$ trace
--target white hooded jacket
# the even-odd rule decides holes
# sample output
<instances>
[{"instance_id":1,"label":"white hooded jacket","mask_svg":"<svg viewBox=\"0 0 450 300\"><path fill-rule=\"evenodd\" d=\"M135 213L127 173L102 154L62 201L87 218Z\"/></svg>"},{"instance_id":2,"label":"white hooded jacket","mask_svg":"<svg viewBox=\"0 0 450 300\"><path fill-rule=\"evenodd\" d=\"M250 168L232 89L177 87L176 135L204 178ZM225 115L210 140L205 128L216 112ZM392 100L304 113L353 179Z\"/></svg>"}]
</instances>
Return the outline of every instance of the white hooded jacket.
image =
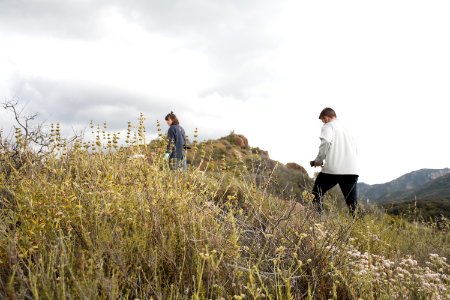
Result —
<instances>
[{"instance_id":1,"label":"white hooded jacket","mask_svg":"<svg viewBox=\"0 0 450 300\"><path fill-rule=\"evenodd\" d=\"M350 131L337 119L333 119L333 120L323 125L320 136L321 142L319 149L319 153L315 161L318 162L324 162L322 170L323 173L345 175L358 175L357 156L357 148L356 143Z\"/></svg>"}]
</instances>

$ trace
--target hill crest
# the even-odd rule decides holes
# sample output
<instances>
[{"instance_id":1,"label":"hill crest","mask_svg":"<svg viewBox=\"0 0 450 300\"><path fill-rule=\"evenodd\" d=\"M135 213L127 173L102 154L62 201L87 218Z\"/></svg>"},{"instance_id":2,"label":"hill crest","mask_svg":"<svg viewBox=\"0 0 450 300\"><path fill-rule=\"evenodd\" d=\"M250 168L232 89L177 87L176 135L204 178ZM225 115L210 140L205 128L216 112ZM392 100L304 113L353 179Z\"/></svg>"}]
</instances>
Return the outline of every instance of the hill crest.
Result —
<instances>
[{"instance_id":1,"label":"hill crest","mask_svg":"<svg viewBox=\"0 0 450 300\"><path fill-rule=\"evenodd\" d=\"M440 189L436 192L431 191L435 188L434 181L439 181L447 178L450 173L450 168L445 168L443 169L422 169L405 174L389 182L381 184L370 185L363 183L359 183L360 197L364 199L376 202L381 202L392 201L411 197L411 195L416 195L418 196L426 194L436 197L440 197L449 193L450 187L448 191L440 185Z\"/></svg>"}]
</instances>

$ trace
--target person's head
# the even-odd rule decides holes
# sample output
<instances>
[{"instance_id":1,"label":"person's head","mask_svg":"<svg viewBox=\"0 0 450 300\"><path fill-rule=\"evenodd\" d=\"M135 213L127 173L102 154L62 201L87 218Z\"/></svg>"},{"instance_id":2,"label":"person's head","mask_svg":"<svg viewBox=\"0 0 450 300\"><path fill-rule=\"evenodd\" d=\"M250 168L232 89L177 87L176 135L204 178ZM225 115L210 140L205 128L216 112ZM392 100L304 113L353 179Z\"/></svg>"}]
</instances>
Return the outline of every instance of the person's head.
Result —
<instances>
[{"instance_id":1,"label":"person's head","mask_svg":"<svg viewBox=\"0 0 450 300\"><path fill-rule=\"evenodd\" d=\"M166 115L165 119L167 123L169 126L174 125L179 125L179 122L176 116L173 112L172 110L170 113Z\"/></svg>"},{"instance_id":2,"label":"person's head","mask_svg":"<svg viewBox=\"0 0 450 300\"><path fill-rule=\"evenodd\" d=\"M327 107L322 110L319 116L319 118L323 123L327 123L331 121L336 118L337 118L337 116L335 112L332 108Z\"/></svg>"}]
</instances>

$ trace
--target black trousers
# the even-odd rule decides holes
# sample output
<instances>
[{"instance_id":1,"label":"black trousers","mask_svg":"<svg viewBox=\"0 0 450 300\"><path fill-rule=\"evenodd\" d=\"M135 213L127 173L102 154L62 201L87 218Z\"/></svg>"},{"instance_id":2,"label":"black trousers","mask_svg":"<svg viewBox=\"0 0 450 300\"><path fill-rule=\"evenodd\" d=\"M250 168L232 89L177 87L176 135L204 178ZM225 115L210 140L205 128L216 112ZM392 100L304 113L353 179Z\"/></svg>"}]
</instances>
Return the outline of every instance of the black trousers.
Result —
<instances>
[{"instance_id":1,"label":"black trousers","mask_svg":"<svg viewBox=\"0 0 450 300\"><path fill-rule=\"evenodd\" d=\"M344 196L346 203L349 208L352 215L354 215L357 207L357 187L358 175L343 175L329 174L320 172L317 177L312 192L314 196L314 204L320 213L323 209L323 203L322 201L323 195L337 184L339 185L342 192Z\"/></svg>"}]
</instances>

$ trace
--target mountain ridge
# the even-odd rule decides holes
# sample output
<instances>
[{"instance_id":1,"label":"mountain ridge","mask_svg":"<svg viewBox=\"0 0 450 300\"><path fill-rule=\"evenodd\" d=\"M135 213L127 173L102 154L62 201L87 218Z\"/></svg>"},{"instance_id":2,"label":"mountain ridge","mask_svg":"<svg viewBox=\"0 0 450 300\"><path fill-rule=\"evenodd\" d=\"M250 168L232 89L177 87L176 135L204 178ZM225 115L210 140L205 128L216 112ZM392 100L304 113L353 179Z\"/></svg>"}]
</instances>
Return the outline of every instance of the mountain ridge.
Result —
<instances>
[{"instance_id":1,"label":"mountain ridge","mask_svg":"<svg viewBox=\"0 0 450 300\"><path fill-rule=\"evenodd\" d=\"M387 202L404 199L408 195L415 195L420 190L420 195L429 193L438 198L440 194L433 193L422 190L425 189L431 190L434 185L430 185L427 189L427 184L444 176L450 174L450 168L436 169L430 169L424 168L403 175L391 181L384 183L371 185L364 183L359 183L358 186L360 194L360 198L375 202ZM446 189L444 189L443 193L447 193Z\"/></svg>"}]
</instances>

